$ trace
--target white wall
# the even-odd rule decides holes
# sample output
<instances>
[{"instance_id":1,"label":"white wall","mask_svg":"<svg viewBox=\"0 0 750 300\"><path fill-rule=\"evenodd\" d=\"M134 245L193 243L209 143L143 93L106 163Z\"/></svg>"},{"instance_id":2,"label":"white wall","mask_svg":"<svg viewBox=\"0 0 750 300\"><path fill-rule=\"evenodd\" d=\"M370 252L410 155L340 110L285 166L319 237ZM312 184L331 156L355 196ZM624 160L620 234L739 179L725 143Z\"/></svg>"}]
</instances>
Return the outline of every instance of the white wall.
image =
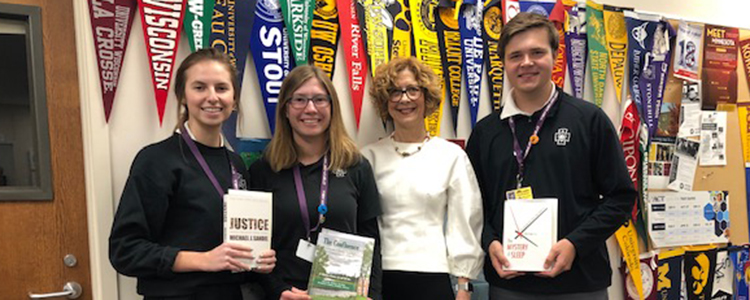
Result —
<instances>
[{"instance_id":1,"label":"white wall","mask_svg":"<svg viewBox=\"0 0 750 300\"><path fill-rule=\"evenodd\" d=\"M139 17L135 20L123 66L117 95L109 123L105 123L99 89L94 50L86 1L74 1L78 50L79 76L81 88L82 119L84 131L84 150L86 154L86 170L92 263L93 293L96 299L120 299L139 299L135 292L135 280L116 276L107 259L107 239L113 214L134 156L143 146L163 139L171 133L176 121L176 102L172 93L169 97L163 127L159 125ZM601 0L605 4L633 7L639 10L692 20L723 25L746 27L746 15L750 8L750 3L742 0ZM341 49L339 48L334 84L342 100L345 123L350 134L360 146L373 142L385 134L368 97L364 99L360 129L357 133L350 101L346 68ZM243 84L241 133L248 137L270 137L253 63L249 57ZM468 138L470 132L469 115L464 94L459 121L458 132L454 134L448 108L444 114L441 136L451 138ZM619 126L620 105L616 100L613 86L609 80L606 89L603 107L615 125ZM479 113L480 118L489 113L490 109L486 78L483 82ZM619 273L615 267L610 295L614 300L623 298ZM619 251L612 239L608 242L613 265L619 266ZM187 41L183 37L177 57L179 63L189 52ZM587 77L586 99L591 99L590 78Z\"/></svg>"}]
</instances>

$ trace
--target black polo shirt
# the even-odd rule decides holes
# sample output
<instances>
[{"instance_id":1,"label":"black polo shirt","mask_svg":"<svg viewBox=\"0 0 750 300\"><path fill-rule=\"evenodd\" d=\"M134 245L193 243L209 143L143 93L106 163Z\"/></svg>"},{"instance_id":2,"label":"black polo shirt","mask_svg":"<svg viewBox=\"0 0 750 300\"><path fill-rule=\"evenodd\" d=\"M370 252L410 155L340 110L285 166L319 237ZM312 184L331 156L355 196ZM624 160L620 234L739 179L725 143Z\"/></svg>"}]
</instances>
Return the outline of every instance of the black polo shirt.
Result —
<instances>
[{"instance_id":1,"label":"black polo shirt","mask_svg":"<svg viewBox=\"0 0 750 300\"><path fill-rule=\"evenodd\" d=\"M531 186L535 198L553 197L558 199L558 239L567 238L576 246L576 256L570 271L564 272L554 278L542 278L530 274L509 280L500 279L487 255L485 263L485 277L491 285L514 291L543 294L559 294L595 291L607 288L611 283L611 271L605 242L625 221L638 194L628 174L617 132L605 113L593 104L573 97L559 90L558 98L551 108L545 122L538 133L539 142L532 147L525 161L524 186ZM518 164L513 154L513 136L510 129L508 119L500 120L500 112L494 112L477 123L468 141L466 149L474 167L482 194L485 214L485 223L482 241L485 252L493 240L502 240L505 192L516 188L516 179ZM519 143L524 149L541 114L540 110L528 117L521 115L513 116Z\"/></svg>"}]
</instances>

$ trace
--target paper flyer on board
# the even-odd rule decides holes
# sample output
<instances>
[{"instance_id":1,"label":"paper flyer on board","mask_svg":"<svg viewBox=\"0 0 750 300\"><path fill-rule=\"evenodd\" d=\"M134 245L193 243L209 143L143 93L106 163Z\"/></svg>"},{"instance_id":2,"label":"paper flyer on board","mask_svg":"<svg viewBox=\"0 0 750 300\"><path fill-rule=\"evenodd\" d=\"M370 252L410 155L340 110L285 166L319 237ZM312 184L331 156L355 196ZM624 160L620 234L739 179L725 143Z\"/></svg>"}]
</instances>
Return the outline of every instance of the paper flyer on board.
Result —
<instances>
[{"instance_id":1,"label":"paper flyer on board","mask_svg":"<svg viewBox=\"0 0 750 300\"><path fill-rule=\"evenodd\" d=\"M700 157L699 161L701 166L722 166L726 165L726 135L727 113L723 111L703 111L701 119L701 136Z\"/></svg>"},{"instance_id":2,"label":"paper flyer on board","mask_svg":"<svg viewBox=\"0 0 750 300\"><path fill-rule=\"evenodd\" d=\"M727 243L729 227L729 193L725 191L700 191L688 192L683 191L679 192L650 192L646 202L646 208L648 212L648 231L655 248L659 248L717 243Z\"/></svg>"},{"instance_id":3,"label":"paper flyer on board","mask_svg":"<svg viewBox=\"0 0 750 300\"><path fill-rule=\"evenodd\" d=\"M701 89L700 82L683 81L682 90L682 95L679 124L678 137L696 137L700 135L700 129L701 107L700 101L701 97Z\"/></svg>"},{"instance_id":4,"label":"paper flyer on board","mask_svg":"<svg viewBox=\"0 0 750 300\"><path fill-rule=\"evenodd\" d=\"M700 147L700 143L695 141L683 138L678 138L676 144L671 165L668 188L675 191L692 191L696 168L698 163L698 152Z\"/></svg>"},{"instance_id":5,"label":"paper flyer on board","mask_svg":"<svg viewBox=\"0 0 750 300\"><path fill-rule=\"evenodd\" d=\"M272 221L273 198L272 193L266 192L235 190L229 190L229 193L224 196L224 209L223 236L224 242L232 242L248 246L252 248L254 253L257 255L271 248ZM251 267L257 266L255 260L244 260L242 261Z\"/></svg>"},{"instance_id":6,"label":"paper flyer on board","mask_svg":"<svg viewBox=\"0 0 750 300\"><path fill-rule=\"evenodd\" d=\"M536 272L545 271L544 262L551 248L557 241L557 222L558 200L549 198L541 199L505 200L504 205L503 246L505 255L511 265L505 270Z\"/></svg>"},{"instance_id":7,"label":"paper flyer on board","mask_svg":"<svg viewBox=\"0 0 750 300\"><path fill-rule=\"evenodd\" d=\"M348 299L367 299L375 243L374 239L335 231L324 228L319 235L308 286L308 291L313 300Z\"/></svg>"}]
</instances>

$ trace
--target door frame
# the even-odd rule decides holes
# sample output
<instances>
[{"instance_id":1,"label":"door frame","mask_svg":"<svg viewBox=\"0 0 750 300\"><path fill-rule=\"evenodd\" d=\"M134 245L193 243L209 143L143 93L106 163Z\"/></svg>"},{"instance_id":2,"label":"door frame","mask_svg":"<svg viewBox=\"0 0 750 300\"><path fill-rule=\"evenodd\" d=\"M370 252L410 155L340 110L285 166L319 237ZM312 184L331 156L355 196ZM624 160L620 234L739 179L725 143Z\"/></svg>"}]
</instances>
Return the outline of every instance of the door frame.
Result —
<instances>
[{"instance_id":1,"label":"door frame","mask_svg":"<svg viewBox=\"0 0 750 300\"><path fill-rule=\"evenodd\" d=\"M73 2L79 83L82 133L86 187L89 246L90 255L92 299L119 299L119 292L117 274L109 262L108 255L108 239L115 212L112 178L112 170L109 127L104 117L102 99L99 87L99 81L96 58L87 1L75 0Z\"/></svg>"}]
</instances>

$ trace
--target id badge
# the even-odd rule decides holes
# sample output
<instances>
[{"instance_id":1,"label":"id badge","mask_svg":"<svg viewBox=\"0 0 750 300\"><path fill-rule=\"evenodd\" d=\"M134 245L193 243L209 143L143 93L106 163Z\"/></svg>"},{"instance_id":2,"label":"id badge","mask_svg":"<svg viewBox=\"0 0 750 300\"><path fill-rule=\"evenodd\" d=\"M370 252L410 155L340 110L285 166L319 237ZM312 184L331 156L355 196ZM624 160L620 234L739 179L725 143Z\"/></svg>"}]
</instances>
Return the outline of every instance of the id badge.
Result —
<instances>
[{"instance_id":1,"label":"id badge","mask_svg":"<svg viewBox=\"0 0 750 300\"><path fill-rule=\"evenodd\" d=\"M317 247L313 244L304 239L300 239L300 240L297 247L296 256L304 260L312 263L314 256L316 248Z\"/></svg>"},{"instance_id":2,"label":"id badge","mask_svg":"<svg viewBox=\"0 0 750 300\"><path fill-rule=\"evenodd\" d=\"M506 192L506 200L528 199L534 199L532 190L530 186L528 187L524 187L517 189L511 190Z\"/></svg>"}]
</instances>

